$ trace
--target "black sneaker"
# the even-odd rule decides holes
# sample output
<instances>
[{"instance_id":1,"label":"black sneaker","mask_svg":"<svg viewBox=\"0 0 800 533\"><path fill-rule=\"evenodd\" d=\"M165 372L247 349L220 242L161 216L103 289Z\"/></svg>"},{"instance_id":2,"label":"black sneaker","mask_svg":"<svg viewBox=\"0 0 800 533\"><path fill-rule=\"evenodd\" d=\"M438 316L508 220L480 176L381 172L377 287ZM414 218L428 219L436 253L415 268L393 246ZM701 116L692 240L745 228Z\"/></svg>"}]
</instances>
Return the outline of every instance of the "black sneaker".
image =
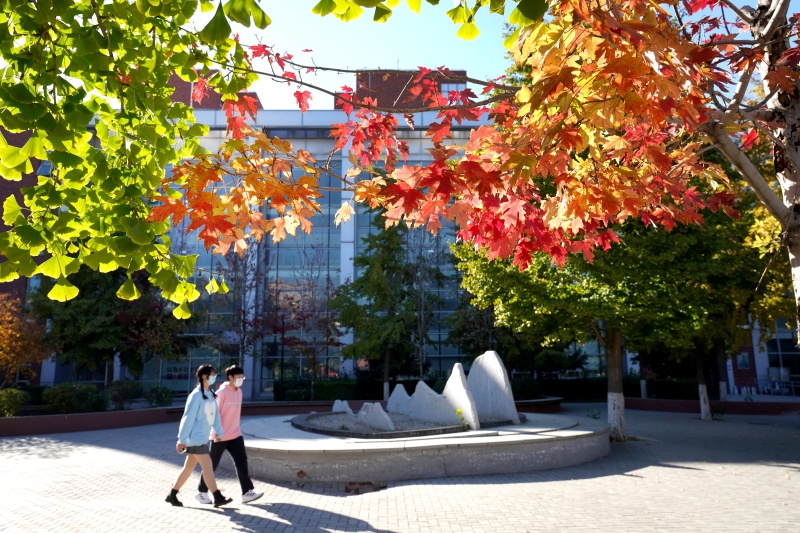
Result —
<instances>
[{"instance_id":1,"label":"black sneaker","mask_svg":"<svg viewBox=\"0 0 800 533\"><path fill-rule=\"evenodd\" d=\"M214 499L214 507L217 508L228 504L232 502L232 498L227 498L223 496L219 490L213 493Z\"/></svg>"},{"instance_id":2,"label":"black sneaker","mask_svg":"<svg viewBox=\"0 0 800 533\"><path fill-rule=\"evenodd\" d=\"M182 507L184 505L177 499L177 495L178 491L172 490L165 500L168 504L169 503L174 506L178 506Z\"/></svg>"}]
</instances>

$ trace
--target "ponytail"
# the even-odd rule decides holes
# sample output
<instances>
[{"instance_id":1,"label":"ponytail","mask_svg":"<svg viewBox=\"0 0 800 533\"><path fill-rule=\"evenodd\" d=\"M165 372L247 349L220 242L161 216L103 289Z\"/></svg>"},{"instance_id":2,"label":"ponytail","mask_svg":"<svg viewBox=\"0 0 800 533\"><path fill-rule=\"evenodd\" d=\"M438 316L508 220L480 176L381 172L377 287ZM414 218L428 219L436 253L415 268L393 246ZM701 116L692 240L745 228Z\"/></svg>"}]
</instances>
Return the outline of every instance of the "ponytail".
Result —
<instances>
[{"instance_id":1,"label":"ponytail","mask_svg":"<svg viewBox=\"0 0 800 533\"><path fill-rule=\"evenodd\" d=\"M204 364L197 368L196 375L203 399L207 399L203 385L203 376L210 376L211 373L215 371L214 367L208 364ZM214 398L216 398L216 394L211 386L209 386L209 390Z\"/></svg>"}]
</instances>

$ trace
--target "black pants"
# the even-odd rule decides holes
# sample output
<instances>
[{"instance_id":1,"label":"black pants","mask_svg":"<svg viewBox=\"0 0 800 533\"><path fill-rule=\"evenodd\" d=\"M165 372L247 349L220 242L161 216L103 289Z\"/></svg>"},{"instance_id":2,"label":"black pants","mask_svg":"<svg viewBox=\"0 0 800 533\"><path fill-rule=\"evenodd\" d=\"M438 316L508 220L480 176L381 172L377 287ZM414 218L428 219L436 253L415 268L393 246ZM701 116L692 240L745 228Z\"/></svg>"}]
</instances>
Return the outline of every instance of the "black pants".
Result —
<instances>
[{"instance_id":1,"label":"black pants","mask_svg":"<svg viewBox=\"0 0 800 533\"><path fill-rule=\"evenodd\" d=\"M210 452L213 468L215 471L220 461L224 451L228 451L232 458L235 466L236 473L242 489L242 495L255 488L248 474L248 464L243 435L232 440L228 440L220 442L212 442ZM202 476L197 490L204 493L209 491Z\"/></svg>"}]
</instances>

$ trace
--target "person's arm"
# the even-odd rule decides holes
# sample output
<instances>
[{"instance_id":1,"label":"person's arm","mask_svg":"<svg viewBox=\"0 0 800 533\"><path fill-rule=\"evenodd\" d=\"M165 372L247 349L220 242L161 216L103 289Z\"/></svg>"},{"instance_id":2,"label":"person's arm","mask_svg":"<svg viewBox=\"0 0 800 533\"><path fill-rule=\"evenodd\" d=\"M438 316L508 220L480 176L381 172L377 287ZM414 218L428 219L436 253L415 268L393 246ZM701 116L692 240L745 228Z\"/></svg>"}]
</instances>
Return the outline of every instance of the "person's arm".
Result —
<instances>
[{"instance_id":1,"label":"person's arm","mask_svg":"<svg viewBox=\"0 0 800 533\"><path fill-rule=\"evenodd\" d=\"M187 403L180 424L178 436L178 444L186 444L186 442L191 433L197 414L202 402L198 394L190 394L187 399Z\"/></svg>"},{"instance_id":2,"label":"person's arm","mask_svg":"<svg viewBox=\"0 0 800 533\"><path fill-rule=\"evenodd\" d=\"M220 421L220 426L222 419L227 415L224 411L226 402L227 388L222 388L217 392L216 399L217 407L217 411ZM222 439L222 435L212 428L211 435L211 440L217 441Z\"/></svg>"},{"instance_id":3,"label":"person's arm","mask_svg":"<svg viewBox=\"0 0 800 533\"><path fill-rule=\"evenodd\" d=\"M217 401L217 408L215 412L214 422L212 427L213 431L216 436L216 439L221 440L224 436L224 431L221 423L220 410L219 405L221 400L218 394Z\"/></svg>"}]
</instances>

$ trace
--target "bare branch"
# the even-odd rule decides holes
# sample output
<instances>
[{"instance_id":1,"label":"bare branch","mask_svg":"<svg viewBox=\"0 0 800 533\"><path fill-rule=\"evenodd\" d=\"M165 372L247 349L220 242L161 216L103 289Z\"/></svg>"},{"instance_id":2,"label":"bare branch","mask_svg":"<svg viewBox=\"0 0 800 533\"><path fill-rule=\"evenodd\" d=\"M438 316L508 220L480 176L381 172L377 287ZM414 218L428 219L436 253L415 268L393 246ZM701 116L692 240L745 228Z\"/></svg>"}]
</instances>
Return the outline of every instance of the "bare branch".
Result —
<instances>
[{"instance_id":1,"label":"bare branch","mask_svg":"<svg viewBox=\"0 0 800 533\"><path fill-rule=\"evenodd\" d=\"M596 325L594 321L591 321L591 326L598 340L602 345L605 349L607 346L605 339L600 332Z\"/></svg>"},{"instance_id":2,"label":"bare branch","mask_svg":"<svg viewBox=\"0 0 800 533\"><path fill-rule=\"evenodd\" d=\"M749 83L754 71L750 70L743 73L740 78L733 97L728 104L728 110L722 115L721 122L723 125L727 125L739 109L741 103L746 94L749 84Z\"/></svg>"},{"instance_id":3,"label":"bare branch","mask_svg":"<svg viewBox=\"0 0 800 533\"><path fill-rule=\"evenodd\" d=\"M776 88L760 102L751 106L742 107L743 110L749 112L759 109L769 101L779 92L780 88Z\"/></svg>"},{"instance_id":4,"label":"bare branch","mask_svg":"<svg viewBox=\"0 0 800 533\"><path fill-rule=\"evenodd\" d=\"M775 10L765 30L762 35L765 38L769 39L774 31L778 30L778 25L781 18L785 18L789 8L791 0L778 0L781 2Z\"/></svg>"},{"instance_id":5,"label":"bare branch","mask_svg":"<svg viewBox=\"0 0 800 533\"><path fill-rule=\"evenodd\" d=\"M735 145L720 122L702 124L701 129L711 140L725 156L737 169L748 184L773 217L785 226L789 219L791 212L783 203L763 177L759 171L752 162L739 147Z\"/></svg>"},{"instance_id":6,"label":"bare branch","mask_svg":"<svg viewBox=\"0 0 800 533\"><path fill-rule=\"evenodd\" d=\"M777 115L774 111L770 110L757 110L753 111L747 111L749 117L756 120L764 122L770 122L777 119Z\"/></svg>"},{"instance_id":7,"label":"bare branch","mask_svg":"<svg viewBox=\"0 0 800 533\"><path fill-rule=\"evenodd\" d=\"M435 111L466 109L473 109L485 106L492 103L512 98L520 88L516 86L513 91L506 92L469 104L399 109L391 107L386 107L361 103L354 100L350 101L342 99L340 94L302 80L293 80L273 73L238 67L233 67L218 61L212 60L210 61L233 71L244 72L250 72L270 78L279 83L292 83L317 90L340 100L346 101L355 107L368 110L389 113L403 112L404 113L415 113Z\"/></svg>"},{"instance_id":8,"label":"bare branch","mask_svg":"<svg viewBox=\"0 0 800 533\"><path fill-rule=\"evenodd\" d=\"M745 22L749 24L753 23L753 19L743 12L739 7L734 4L729 0L719 0L719 2L729 8L737 14L737 16Z\"/></svg>"}]
</instances>

